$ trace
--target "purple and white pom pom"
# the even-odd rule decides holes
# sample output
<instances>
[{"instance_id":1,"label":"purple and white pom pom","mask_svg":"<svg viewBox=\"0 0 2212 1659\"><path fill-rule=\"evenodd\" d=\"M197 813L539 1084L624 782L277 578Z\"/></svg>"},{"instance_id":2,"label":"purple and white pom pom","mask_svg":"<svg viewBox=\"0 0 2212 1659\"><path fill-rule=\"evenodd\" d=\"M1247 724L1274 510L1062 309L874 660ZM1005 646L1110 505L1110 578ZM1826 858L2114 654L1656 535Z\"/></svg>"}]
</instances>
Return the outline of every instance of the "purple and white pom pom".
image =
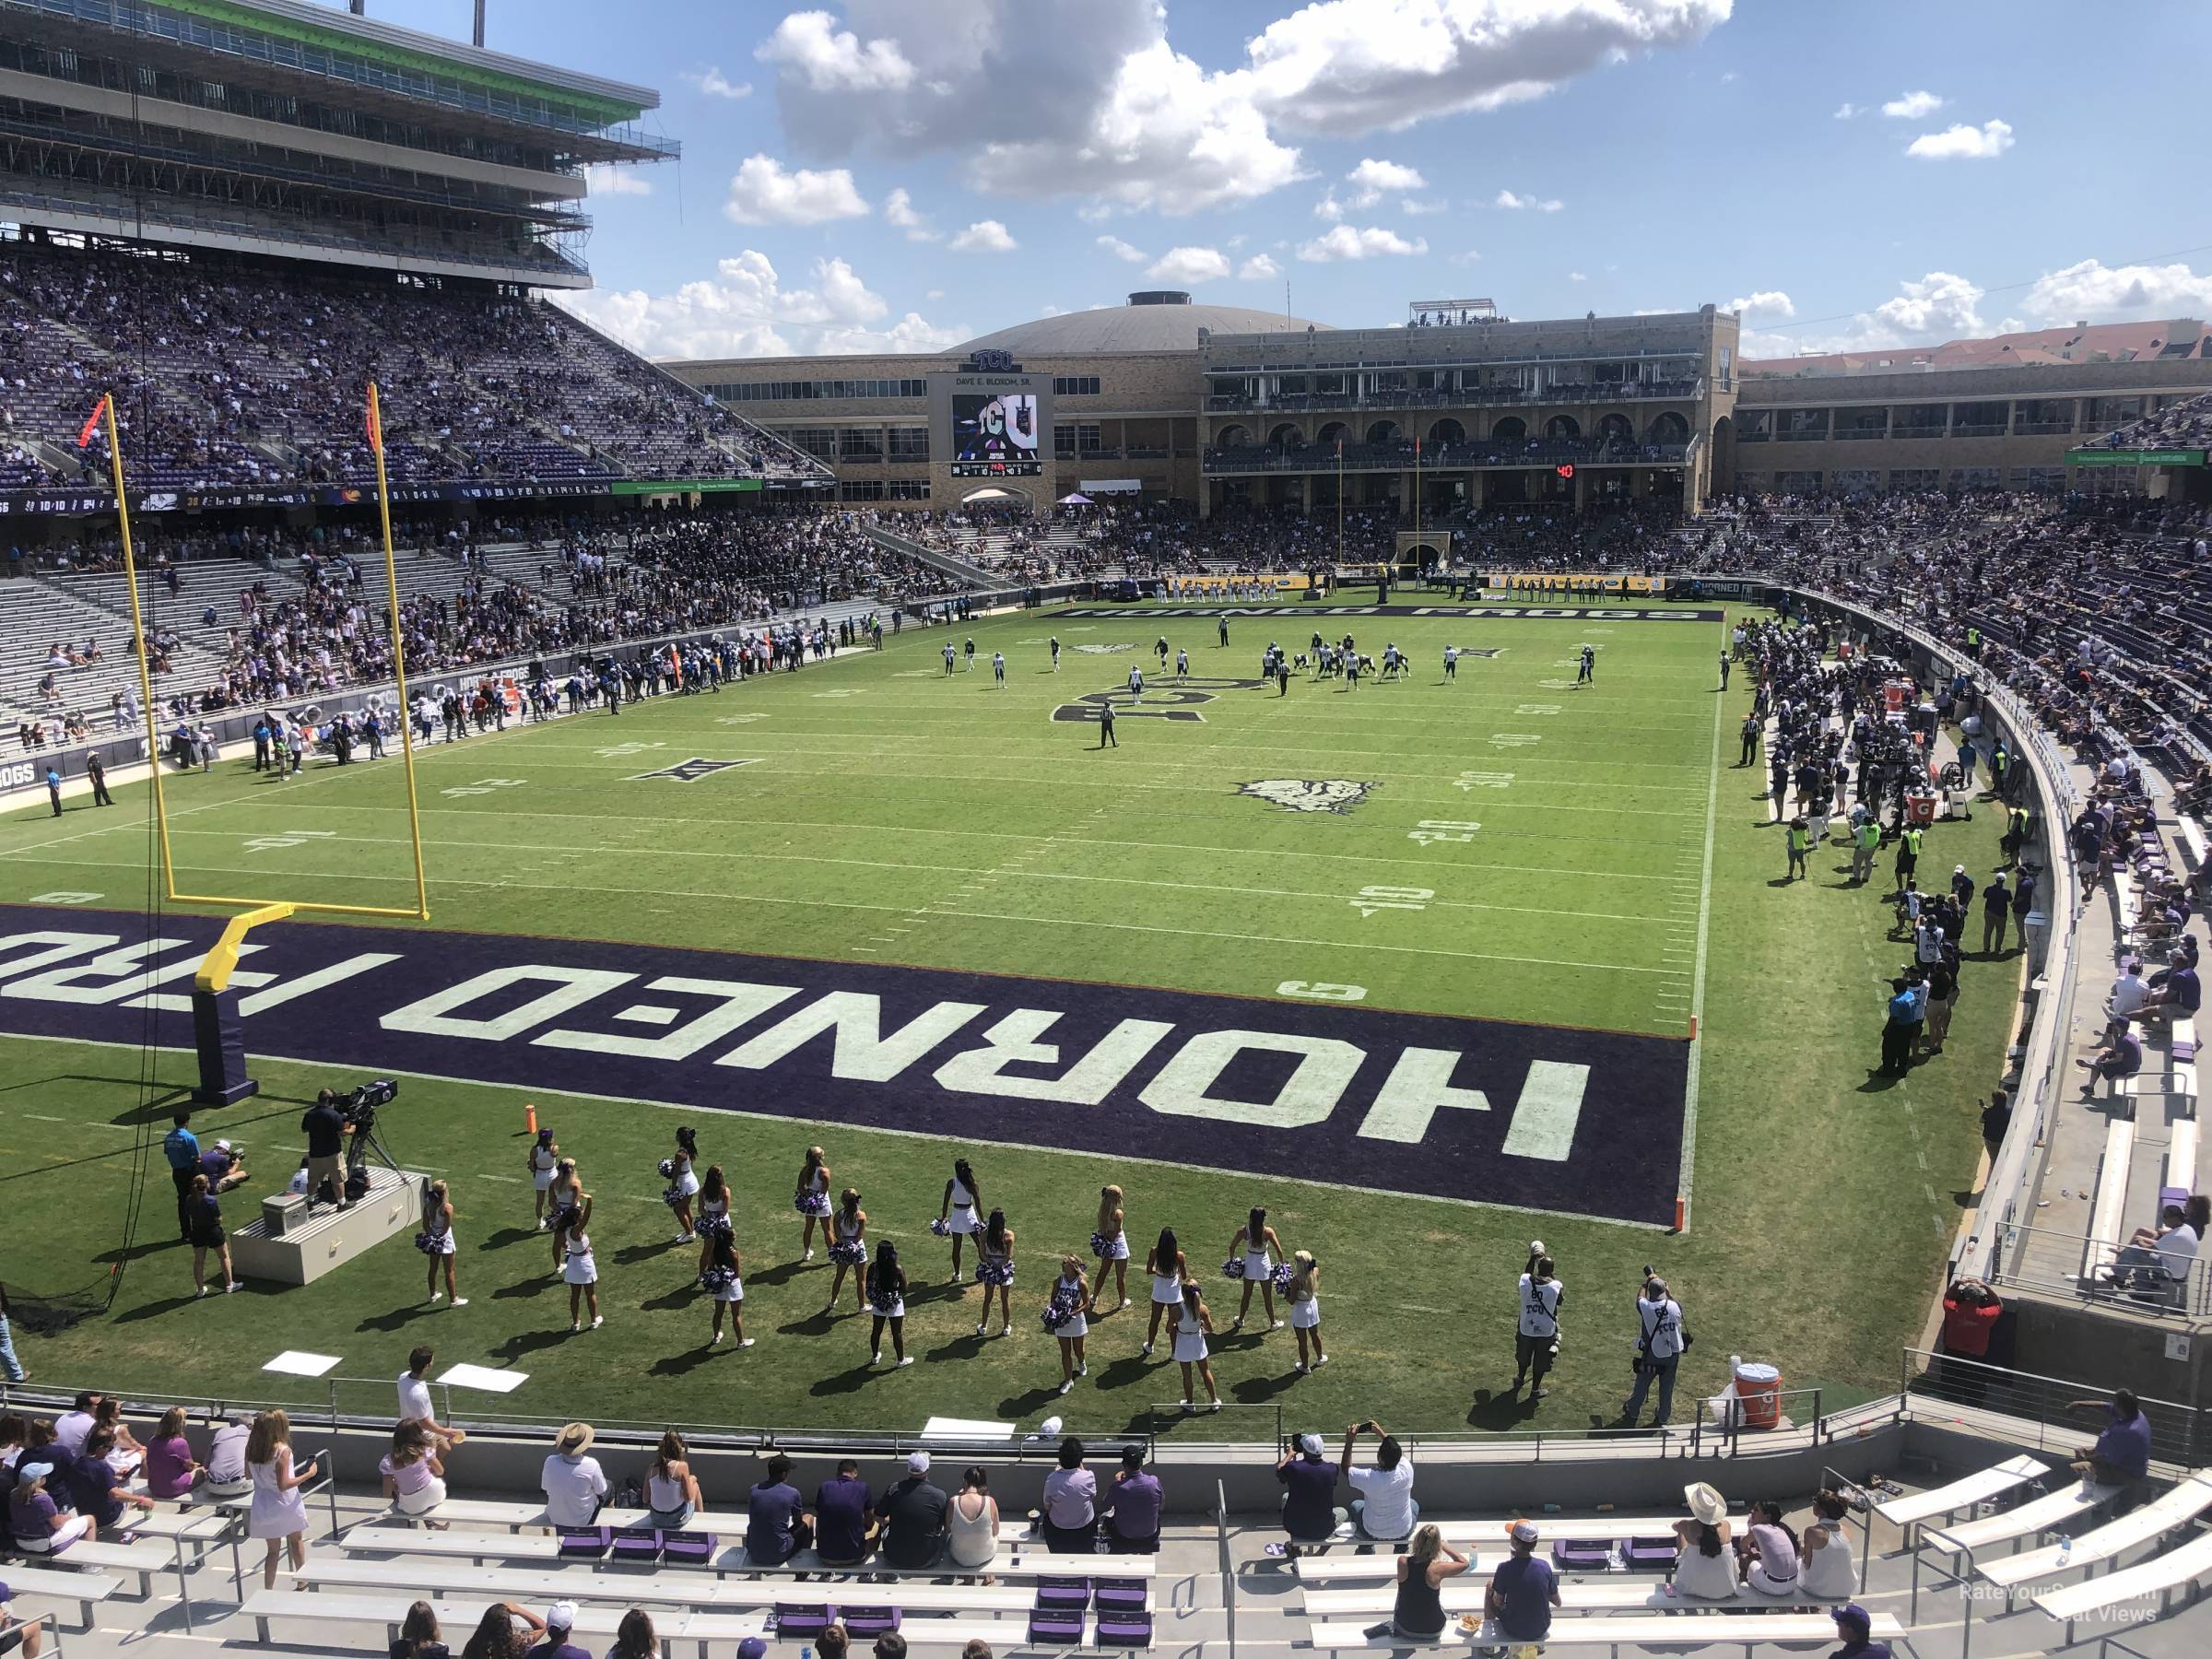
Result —
<instances>
[{"instance_id":1,"label":"purple and white pom pom","mask_svg":"<svg viewBox=\"0 0 2212 1659\"><path fill-rule=\"evenodd\" d=\"M1102 1233L1095 1231L1090 1236L1090 1249L1094 1257L1103 1260L1109 1257L1112 1242Z\"/></svg>"},{"instance_id":2,"label":"purple and white pom pom","mask_svg":"<svg viewBox=\"0 0 2212 1659\"><path fill-rule=\"evenodd\" d=\"M975 1282L995 1287L1011 1285L1015 1277L1013 1263L1006 1260L987 1259L979 1264L975 1271Z\"/></svg>"},{"instance_id":3,"label":"purple and white pom pom","mask_svg":"<svg viewBox=\"0 0 2212 1659\"><path fill-rule=\"evenodd\" d=\"M417 1232L414 1239L415 1247L427 1255L432 1255L437 1253L429 1232L425 1230Z\"/></svg>"},{"instance_id":4,"label":"purple and white pom pom","mask_svg":"<svg viewBox=\"0 0 2212 1659\"><path fill-rule=\"evenodd\" d=\"M684 1202L685 1196L678 1188L671 1187L665 1190L663 1195L664 1202L673 1210L678 1208Z\"/></svg>"},{"instance_id":5,"label":"purple and white pom pom","mask_svg":"<svg viewBox=\"0 0 2212 1659\"><path fill-rule=\"evenodd\" d=\"M857 1266L866 1260L866 1246L858 1241L833 1242L829 1251L829 1260L835 1264Z\"/></svg>"},{"instance_id":6,"label":"purple and white pom pom","mask_svg":"<svg viewBox=\"0 0 2212 1659\"><path fill-rule=\"evenodd\" d=\"M929 1231L934 1235L941 1238L952 1236L952 1230L947 1221L943 1218L932 1218L928 1224Z\"/></svg>"},{"instance_id":7,"label":"purple and white pom pom","mask_svg":"<svg viewBox=\"0 0 2212 1659\"><path fill-rule=\"evenodd\" d=\"M802 1215L817 1217L827 1217L830 1212L830 1204L826 1193L802 1193L794 1195L794 1211Z\"/></svg>"},{"instance_id":8,"label":"purple and white pom pom","mask_svg":"<svg viewBox=\"0 0 2212 1659\"><path fill-rule=\"evenodd\" d=\"M1222 1271L1224 1277L1235 1280L1242 1280L1246 1276L1246 1266L1244 1261L1240 1257L1230 1259L1225 1263Z\"/></svg>"},{"instance_id":9,"label":"purple and white pom pom","mask_svg":"<svg viewBox=\"0 0 2212 1659\"><path fill-rule=\"evenodd\" d=\"M1279 1263L1274 1268L1270 1277L1275 1288L1279 1291L1288 1292L1294 1274L1293 1268L1289 1263Z\"/></svg>"}]
</instances>

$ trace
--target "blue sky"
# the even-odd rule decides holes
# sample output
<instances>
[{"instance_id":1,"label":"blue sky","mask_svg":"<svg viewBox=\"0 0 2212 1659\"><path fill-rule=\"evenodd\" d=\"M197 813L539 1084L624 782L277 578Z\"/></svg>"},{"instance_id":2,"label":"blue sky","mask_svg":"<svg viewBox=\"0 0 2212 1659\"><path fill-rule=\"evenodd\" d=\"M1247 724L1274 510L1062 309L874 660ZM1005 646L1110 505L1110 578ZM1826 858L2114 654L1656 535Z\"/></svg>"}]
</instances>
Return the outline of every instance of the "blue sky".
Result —
<instances>
[{"instance_id":1,"label":"blue sky","mask_svg":"<svg viewBox=\"0 0 2212 1659\"><path fill-rule=\"evenodd\" d=\"M2179 0L2102 13L2062 4L1806 0L840 0L817 10L759 0L490 0L489 46L660 88L657 129L683 141L683 161L594 177L589 259L599 285L579 309L660 357L935 349L1034 315L1116 302L1137 287L1187 287L1202 300L1282 311L1341 325L1402 322L1406 299L1484 295L1518 318L1745 303L1747 356L1912 343L2076 320L2212 314L2212 217L2198 153L2203 8ZM370 0L380 19L465 38L469 0Z\"/></svg>"}]
</instances>

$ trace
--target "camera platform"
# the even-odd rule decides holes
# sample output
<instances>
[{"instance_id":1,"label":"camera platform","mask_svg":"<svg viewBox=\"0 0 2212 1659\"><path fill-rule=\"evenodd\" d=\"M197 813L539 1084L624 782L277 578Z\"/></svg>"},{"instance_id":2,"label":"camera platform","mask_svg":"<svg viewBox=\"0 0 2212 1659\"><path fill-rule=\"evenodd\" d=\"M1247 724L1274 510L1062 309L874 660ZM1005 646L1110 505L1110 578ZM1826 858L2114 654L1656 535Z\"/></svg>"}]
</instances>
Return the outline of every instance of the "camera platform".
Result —
<instances>
[{"instance_id":1,"label":"camera platform","mask_svg":"<svg viewBox=\"0 0 2212 1659\"><path fill-rule=\"evenodd\" d=\"M424 1175L367 1164L370 1189L363 1198L347 1209L318 1202L304 1221L288 1227L282 1236L271 1236L266 1221L260 1218L229 1231L232 1265L238 1277L296 1285L309 1284L398 1233L411 1237L419 1227Z\"/></svg>"}]
</instances>

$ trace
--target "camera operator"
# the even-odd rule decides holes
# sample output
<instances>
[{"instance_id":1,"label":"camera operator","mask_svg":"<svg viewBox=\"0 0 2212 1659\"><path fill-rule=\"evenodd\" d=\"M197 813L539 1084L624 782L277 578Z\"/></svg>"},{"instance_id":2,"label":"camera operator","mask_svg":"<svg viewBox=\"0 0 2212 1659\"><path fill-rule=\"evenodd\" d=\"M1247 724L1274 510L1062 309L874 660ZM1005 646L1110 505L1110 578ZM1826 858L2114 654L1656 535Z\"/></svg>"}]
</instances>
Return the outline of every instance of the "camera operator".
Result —
<instances>
[{"instance_id":1,"label":"camera operator","mask_svg":"<svg viewBox=\"0 0 2212 1659\"><path fill-rule=\"evenodd\" d=\"M1663 1427L1669 1421L1677 1366L1690 1340L1684 1329L1682 1307L1670 1297L1665 1282L1646 1265L1642 1289L1636 1304L1640 1325L1633 1365L1635 1383L1623 1409L1624 1422L1632 1427L1636 1422L1647 1394L1655 1378L1658 1384L1658 1400L1653 1428Z\"/></svg>"},{"instance_id":2,"label":"camera operator","mask_svg":"<svg viewBox=\"0 0 2212 1659\"><path fill-rule=\"evenodd\" d=\"M345 1100L338 1092L326 1087L319 1091L315 1104L303 1117L300 1125L308 1139L308 1196L310 1209L324 1194L326 1182L333 1199L342 1208L347 1207L341 1162L347 1137L355 1128L346 1110Z\"/></svg>"},{"instance_id":3,"label":"camera operator","mask_svg":"<svg viewBox=\"0 0 2212 1659\"><path fill-rule=\"evenodd\" d=\"M1559 1312L1565 1288L1554 1275L1554 1264L1539 1240L1530 1244L1528 1262L1517 1286L1520 1312L1516 1340L1516 1374L1512 1392L1517 1394L1524 1380L1534 1382L1529 1398L1532 1405L1547 1395L1544 1381L1556 1359L1559 1344Z\"/></svg>"}]
</instances>

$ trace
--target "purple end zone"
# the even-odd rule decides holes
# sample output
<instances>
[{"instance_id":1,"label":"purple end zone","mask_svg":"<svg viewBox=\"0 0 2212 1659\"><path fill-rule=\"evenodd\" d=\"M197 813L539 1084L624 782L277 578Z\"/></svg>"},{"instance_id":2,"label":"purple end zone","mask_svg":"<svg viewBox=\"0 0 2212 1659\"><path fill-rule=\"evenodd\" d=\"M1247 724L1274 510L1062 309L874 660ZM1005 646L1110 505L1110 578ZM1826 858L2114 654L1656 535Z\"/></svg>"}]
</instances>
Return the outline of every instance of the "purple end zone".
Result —
<instances>
[{"instance_id":1,"label":"purple end zone","mask_svg":"<svg viewBox=\"0 0 2212 1659\"><path fill-rule=\"evenodd\" d=\"M359 1071L394 1071L1171 1163L1665 1226L1672 1221L1688 1052L1680 1040L1365 1008L981 973L582 941L291 922L252 935L232 982L249 1052ZM139 913L0 906L0 1032L139 1044L189 1047L191 976L220 926L210 918L164 916L154 941Z\"/></svg>"},{"instance_id":2,"label":"purple end zone","mask_svg":"<svg viewBox=\"0 0 2212 1659\"><path fill-rule=\"evenodd\" d=\"M1651 608L1627 605L1589 607L1585 606L1488 606L1445 602L1437 604L1346 605L1333 604L1143 606L1083 606L1052 612L1054 618L1141 620L1147 618L1269 618L1387 617L1556 619L1708 623L1724 620L1725 611L1718 608Z\"/></svg>"}]
</instances>

